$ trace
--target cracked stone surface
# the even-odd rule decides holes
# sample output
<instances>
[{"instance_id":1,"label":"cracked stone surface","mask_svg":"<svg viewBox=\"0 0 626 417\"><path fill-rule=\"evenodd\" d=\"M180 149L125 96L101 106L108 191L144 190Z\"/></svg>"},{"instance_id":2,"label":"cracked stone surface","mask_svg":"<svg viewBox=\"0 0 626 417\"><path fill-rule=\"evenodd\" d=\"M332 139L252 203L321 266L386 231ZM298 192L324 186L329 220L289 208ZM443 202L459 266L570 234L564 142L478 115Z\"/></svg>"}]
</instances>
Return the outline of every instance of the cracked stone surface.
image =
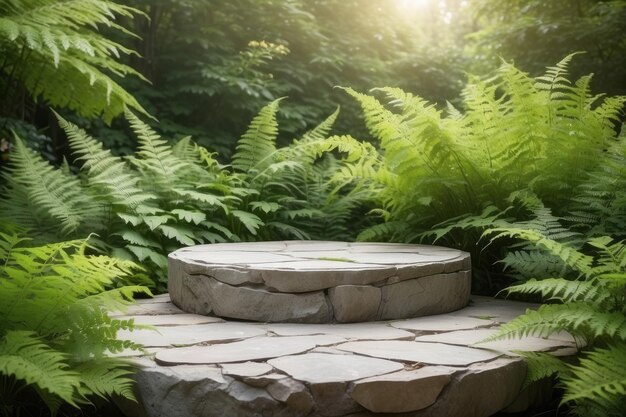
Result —
<instances>
[{"instance_id":1,"label":"cracked stone surface","mask_svg":"<svg viewBox=\"0 0 626 417\"><path fill-rule=\"evenodd\" d=\"M535 305L473 296L469 306L452 313L414 319L345 324L250 323L226 321L205 322L202 315L197 322L177 312L165 296L154 300L142 300L138 306L152 313L136 317L149 317L155 329L120 333L120 337L149 344L145 352L129 351L115 354L127 357L140 367L135 375L138 404L120 401L120 406L127 415L141 417L216 417L220 416L337 417L368 417L396 415L406 417L487 417L503 409L522 411L543 395L543 387L522 388L526 370L525 362L512 352L519 349L548 352L555 355L573 354L576 347L569 335L559 334L549 339L533 338L477 343L494 333L501 323ZM311 244L301 244L297 249L304 250ZM361 249L377 248L373 245Z\"/></svg>"},{"instance_id":2,"label":"cracked stone surface","mask_svg":"<svg viewBox=\"0 0 626 417\"><path fill-rule=\"evenodd\" d=\"M185 312L264 322L328 323L333 322L347 323L406 318L452 312L466 306L469 300L471 282L469 254L458 250L426 245L308 241L285 241L280 242L235 243L202 245L179 249L169 255L168 286L172 302Z\"/></svg>"}]
</instances>

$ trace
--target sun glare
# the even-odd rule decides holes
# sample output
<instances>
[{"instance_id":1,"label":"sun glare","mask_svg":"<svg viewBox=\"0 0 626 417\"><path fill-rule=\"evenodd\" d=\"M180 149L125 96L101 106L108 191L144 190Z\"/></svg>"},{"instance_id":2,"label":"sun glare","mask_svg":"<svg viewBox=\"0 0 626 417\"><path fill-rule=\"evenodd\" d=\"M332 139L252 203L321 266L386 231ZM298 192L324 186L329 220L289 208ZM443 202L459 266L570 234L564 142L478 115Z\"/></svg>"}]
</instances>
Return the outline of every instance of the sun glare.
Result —
<instances>
[{"instance_id":1,"label":"sun glare","mask_svg":"<svg viewBox=\"0 0 626 417\"><path fill-rule=\"evenodd\" d=\"M426 6L431 0L395 0L396 3L398 8L402 10L409 11L414 11L418 9Z\"/></svg>"}]
</instances>

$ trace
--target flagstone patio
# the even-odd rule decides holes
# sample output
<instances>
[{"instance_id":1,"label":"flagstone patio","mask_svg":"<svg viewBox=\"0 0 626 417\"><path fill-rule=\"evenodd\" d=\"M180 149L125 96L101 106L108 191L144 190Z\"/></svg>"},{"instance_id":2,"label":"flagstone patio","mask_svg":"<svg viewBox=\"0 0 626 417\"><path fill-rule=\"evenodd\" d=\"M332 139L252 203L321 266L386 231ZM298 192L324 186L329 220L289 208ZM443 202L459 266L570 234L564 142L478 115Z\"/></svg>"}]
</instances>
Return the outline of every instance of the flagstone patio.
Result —
<instances>
[{"instance_id":1,"label":"flagstone patio","mask_svg":"<svg viewBox=\"0 0 626 417\"><path fill-rule=\"evenodd\" d=\"M177 308L166 294L138 303L122 316L155 328L121 333L120 337L144 344L146 352L125 352L120 355L130 357L141 367L136 375L139 404L119 403L128 415L153 417L282 416L352 416L477 417L488 416L501 410L521 411L543 395L535 385L522 390L526 369L525 363L513 352L518 349L548 352L558 355L572 355L576 344L566 335L545 339L537 338L477 343L495 332L500 325L535 305L473 296L468 307L446 314L407 319L360 323L325 324L240 322L212 316L189 314Z\"/></svg>"}]
</instances>

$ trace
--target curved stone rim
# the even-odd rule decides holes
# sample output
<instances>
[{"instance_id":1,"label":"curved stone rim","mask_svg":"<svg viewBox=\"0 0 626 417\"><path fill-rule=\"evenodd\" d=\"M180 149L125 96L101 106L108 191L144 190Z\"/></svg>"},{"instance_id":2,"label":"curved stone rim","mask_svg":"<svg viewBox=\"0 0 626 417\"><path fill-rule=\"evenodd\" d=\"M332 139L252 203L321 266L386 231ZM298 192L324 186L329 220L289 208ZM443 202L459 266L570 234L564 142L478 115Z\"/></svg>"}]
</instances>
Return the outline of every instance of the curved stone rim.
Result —
<instances>
[{"instance_id":1,"label":"curved stone rim","mask_svg":"<svg viewBox=\"0 0 626 417\"><path fill-rule=\"evenodd\" d=\"M445 313L464 307L469 300L471 263L469 254L458 250L436 246L389 243L363 243L312 241L281 241L204 245L182 248L170 254L168 287L174 303L188 312L255 321L323 323L330 322L357 322L403 318Z\"/></svg>"}]
</instances>

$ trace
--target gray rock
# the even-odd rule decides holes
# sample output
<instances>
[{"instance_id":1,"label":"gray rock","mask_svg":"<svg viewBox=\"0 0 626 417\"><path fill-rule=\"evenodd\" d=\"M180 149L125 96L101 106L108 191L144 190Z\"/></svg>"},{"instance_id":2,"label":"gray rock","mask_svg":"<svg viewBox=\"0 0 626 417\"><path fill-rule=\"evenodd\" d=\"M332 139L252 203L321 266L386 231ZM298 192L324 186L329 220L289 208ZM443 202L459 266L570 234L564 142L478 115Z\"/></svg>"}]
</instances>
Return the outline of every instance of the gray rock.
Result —
<instances>
[{"instance_id":1,"label":"gray rock","mask_svg":"<svg viewBox=\"0 0 626 417\"><path fill-rule=\"evenodd\" d=\"M434 275L400 282L396 284L387 285L382 287L382 294L381 309L379 318L384 320L447 313L464 307L469 301L471 282L469 271L462 271L455 273Z\"/></svg>"},{"instance_id":2,"label":"gray rock","mask_svg":"<svg viewBox=\"0 0 626 417\"><path fill-rule=\"evenodd\" d=\"M206 346L194 346L164 350L157 352L155 358L160 364L214 364L261 360L300 353L312 349L317 346L335 344L346 340L335 336L296 336L294 337L259 337L226 344L218 344Z\"/></svg>"},{"instance_id":3,"label":"gray rock","mask_svg":"<svg viewBox=\"0 0 626 417\"><path fill-rule=\"evenodd\" d=\"M222 376L218 368L207 366L190 366L160 367L151 362L144 362L142 367L135 373L136 389L140 407L146 417L193 417L229 415L225 411L230 410L232 415L238 414L232 409L242 405L242 409L246 409L247 405L238 403L226 392L233 380Z\"/></svg>"},{"instance_id":4,"label":"gray rock","mask_svg":"<svg viewBox=\"0 0 626 417\"><path fill-rule=\"evenodd\" d=\"M442 344L443 343L429 343L405 341L359 341L357 342L349 342L336 346L337 349L348 351L358 354L387 359L413 362L437 365L466 366L478 362L491 360L501 355L500 353L486 350Z\"/></svg>"},{"instance_id":5,"label":"gray rock","mask_svg":"<svg viewBox=\"0 0 626 417\"><path fill-rule=\"evenodd\" d=\"M363 379L355 382L351 396L358 403L370 411L378 413L401 413L420 410L426 408L434 403L445 386L449 383L452 374L458 370L450 368L432 366L409 371L404 370L394 373Z\"/></svg>"},{"instance_id":6,"label":"gray rock","mask_svg":"<svg viewBox=\"0 0 626 417\"><path fill-rule=\"evenodd\" d=\"M433 405L421 411L414 413L413 417L439 417L443 416L450 417L485 417L490 416L506 407L516 399L520 391L526 372L526 364L520 359L502 359L489 362L471 365L466 372L455 377Z\"/></svg>"},{"instance_id":7,"label":"gray rock","mask_svg":"<svg viewBox=\"0 0 626 417\"><path fill-rule=\"evenodd\" d=\"M349 392L349 385L344 382L320 382L310 384L310 390L316 406L314 416L335 417L342 416L359 411L363 409L359 404L350 397Z\"/></svg>"},{"instance_id":8,"label":"gray rock","mask_svg":"<svg viewBox=\"0 0 626 417\"><path fill-rule=\"evenodd\" d=\"M172 301L186 311L205 315L213 313L226 317L261 321L314 322L354 322L447 312L465 305L469 291L469 272L458 272L461 268L469 269L470 255L457 250L424 245L378 244L335 242L255 242L257 243L205 245L181 249L169 255L169 284ZM330 300L322 300L322 290L328 290ZM427 283L428 292L419 295ZM455 274L432 275L449 271ZM437 276L437 285L430 283ZM270 310L269 305L281 307ZM423 278L417 286L417 277ZM400 286L405 279L408 285Z\"/></svg>"},{"instance_id":9,"label":"gray rock","mask_svg":"<svg viewBox=\"0 0 626 417\"><path fill-rule=\"evenodd\" d=\"M212 313L213 309L211 302L211 298L210 289L207 281L209 277L202 275L192 275L184 274L183 276L176 279L182 279L182 284L180 290L180 298L172 297L174 303L184 310L196 314L208 315Z\"/></svg>"},{"instance_id":10,"label":"gray rock","mask_svg":"<svg viewBox=\"0 0 626 417\"><path fill-rule=\"evenodd\" d=\"M406 329L419 332L445 332L468 329L475 329L481 327L492 326L497 324L491 320L479 319L470 317L447 315L437 315L421 317L391 322L390 325L397 328ZM483 333L486 337L491 334ZM480 332L475 334L481 334Z\"/></svg>"},{"instance_id":11,"label":"gray rock","mask_svg":"<svg viewBox=\"0 0 626 417\"><path fill-rule=\"evenodd\" d=\"M291 408L304 413L308 413L313 409L314 405L313 399L308 389L300 382L290 378L284 378L271 383L266 388L267 392L275 399L286 404Z\"/></svg>"},{"instance_id":12,"label":"gray rock","mask_svg":"<svg viewBox=\"0 0 626 417\"><path fill-rule=\"evenodd\" d=\"M310 353L301 355L281 357L267 361L269 364L298 380L313 383L344 382L392 372L403 368L402 364L388 360L356 356L338 355L319 353Z\"/></svg>"},{"instance_id":13,"label":"gray rock","mask_svg":"<svg viewBox=\"0 0 626 417\"><path fill-rule=\"evenodd\" d=\"M269 395L265 389L253 387L240 381L233 381L228 388L227 393L238 403L246 404L247 408L254 410L258 413L271 410L276 408L276 400Z\"/></svg>"},{"instance_id":14,"label":"gray rock","mask_svg":"<svg viewBox=\"0 0 626 417\"><path fill-rule=\"evenodd\" d=\"M248 361L243 363L225 363L221 365L222 371L223 374L238 377L249 377L262 375L270 372L274 369L270 365L260 362L252 362Z\"/></svg>"},{"instance_id":15,"label":"gray rock","mask_svg":"<svg viewBox=\"0 0 626 417\"><path fill-rule=\"evenodd\" d=\"M130 340L148 347L158 347L182 345L190 345L205 342L223 342L243 339L263 335L267 332L261 326L242 323L214 323L188 326L161 326L156 329L140 329L132 331L122 330L118 331L117 338L123 340Z\"/></svg>"},{"instance_id":16,"label":"gray rock","mask_svg":"<svg viewBox=\"0 0 626 417\"><path fill-rule=\"evenodd\" d=\"M270 373L270 374L248 377L243 378L243 382L251 386L259 388L264 388L272 383L289 377L285 376L287 375L276 373Z\"/></svg>"},{"instance_id":17,"label":"gray rock","mask_svg":"<svg viewBox=\"0 0 626 417\"><path fill-rule=\"evenodd\" d=\"M229 268L212 268L207 270L208 275L224 283L235 286L254 283L262 283L260 274L253 274L252 272L241 269Z\"/></svg>"},{"instance_id":18,"label":"gray rock","mask_svg":"<svg viewBox=\"0 0 626 417\"><path fill-rule=\"evenodd\" d=\"M375 340L389 340L402 339L411 340L415 337L413 333L403 330L388 326L384 323L373 323L309 324L275 323L267 326L267 330L281 336L314 335L332 335L350 339Z\"/></svg>"},{"instance_id":19,"label":"gray rock","mask_svg":"<svg viewBox=\"0 0 626 417\"><path fill-rule=\"evenodd\" d=\"M119 316L116 319L124 320L133 319L135 324L143 325L162 326L187 325L217 323L223 322L222 319L215 317L192 314L175 314L171 315L147 315Z\"/></svg>"},{"instance_id":20,"label":"gray rock","mask_svg":"<svg viewBox=\"0 0 626 417\"><path fill-rule=\"evenodd\" d=\"M292 322L329 322L332 317L332 311L323 292L316 292L300 295L270 292L262 289L243 287L236 287L225 284L208 277L206 282L211 304L216 315L241 319L247 319L271 322L283 321Z\"/></svg>"},{"instance_id":21,"label":"gray rock","mask_svg":"<svg viewBox=\"0 0 626 417\"><path fill-rule=\"evenodd\" d=\"M112 317L116 317L131 315L135 316L142 315L163 315L182 314L187 313L170 303L162 302L158 302L154 303L133 304L123 311L118 311L108 314Z\"/></svg>"},{"instance_id":22,"label":"gray rock","mask_svg":"<svg viewBox=\"0 0 626 417\"><path fill-rule=\"evenodd\" d=\"M434 342L450 344L462 346L469 346L501 352L510 356L515 356L519 355L514 351L550 351L564 347L575 347L574 342L556 339L533 337L526 337L519 339L511 339L499 340L488 342L481 341L497 333L498 329L475 329L473 330L461 330L444 333L420 336L414 339L419 342Z\"/></svg>"},{"instance_id":23,"label":"gray rock","mask_svg":"<svg viewBox=\"0 0 626 417\"><path fill-rule=\"evenodd\" d=\"M298 293L317 291L341 285L365 285L385 280L394 275L396 271L395 267L381 267L377 265L323 260L303 260L301 261L282 264L263 265L262 277L265 285L279 292Z\"/></svg>"},{"instance_id":24,"label":"gray rock","mask_svg":"<svg viewBox=\"0 0 626 417\"><path fill-rule=\"evenodd\" d=\"M335 320L343 323L362 322L374 320L376 319L381 300L381 290L375 287L369 286L339 285L328 290L328 296L333 308Z\"/></svg>"}]
</instances>

